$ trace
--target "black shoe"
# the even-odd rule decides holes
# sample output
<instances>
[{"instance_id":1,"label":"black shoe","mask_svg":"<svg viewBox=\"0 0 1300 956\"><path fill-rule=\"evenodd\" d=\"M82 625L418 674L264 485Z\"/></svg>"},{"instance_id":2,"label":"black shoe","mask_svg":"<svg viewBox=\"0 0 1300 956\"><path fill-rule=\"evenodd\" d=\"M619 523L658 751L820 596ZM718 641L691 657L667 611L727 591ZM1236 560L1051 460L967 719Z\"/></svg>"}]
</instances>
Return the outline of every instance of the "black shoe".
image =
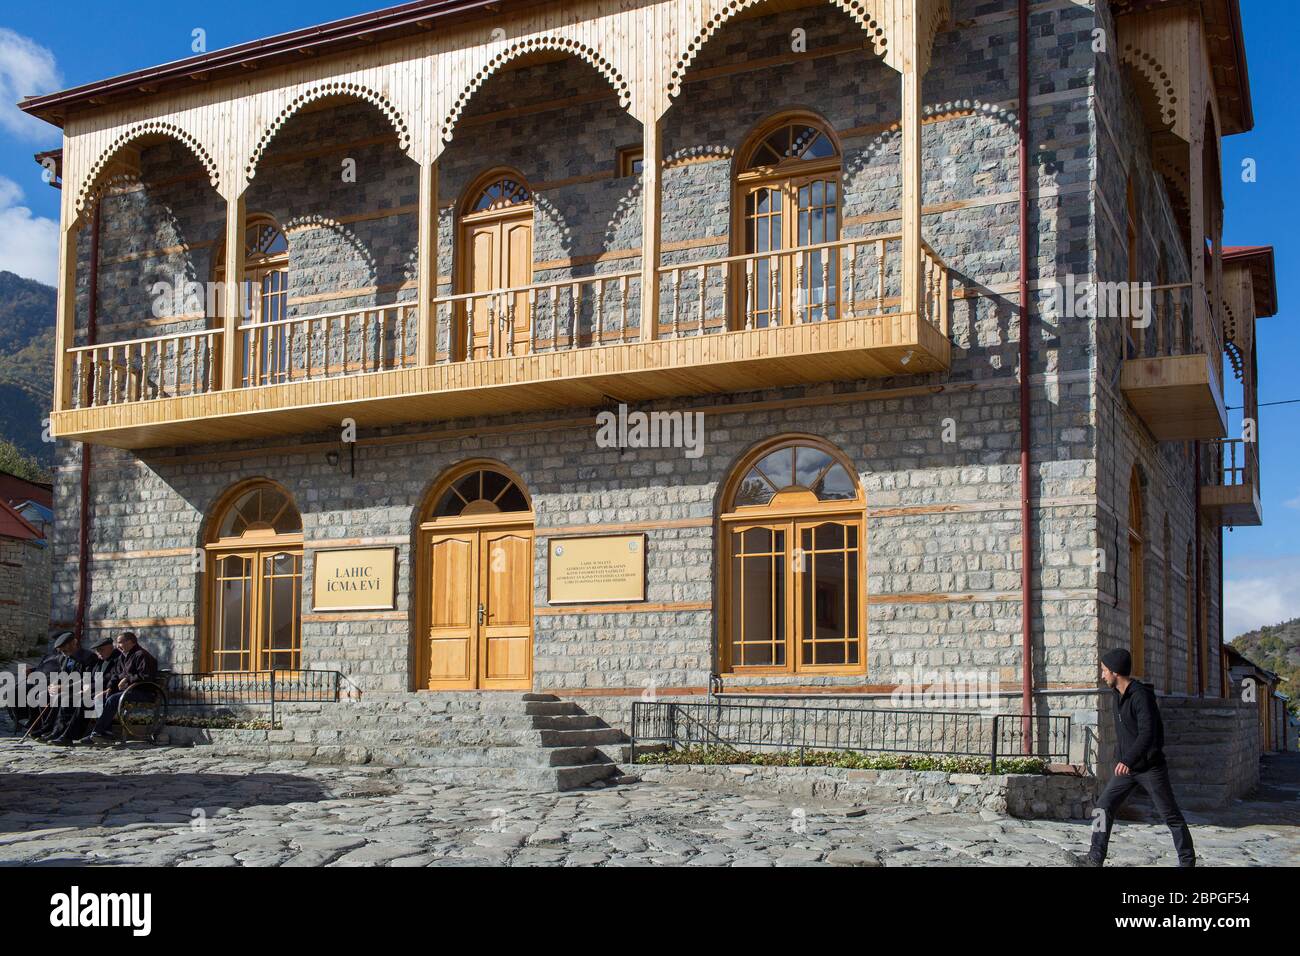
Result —
<instances>
[{"instance_id":1,"label":"black shoe","mask_svg":"<svg viewBox=\"0 0 1300 956\"><path fill-rule=\"evenodd\" d=\"M75 744L75 740L68 737L58 737L48 741L51 745L63 747L74 746Z\"/></svg>"},{"instance_id":2,"label":"black shoe","mask_svg":"<svg viewBox=\"0 0 1300 956\"><path fill-rule=\"evenodd\" d=\"M96 733L92 733L88 739L91 745L96 746L112 746L116 745L117 741L114 737L106 734Z\"/></svg>"},{"instance_id":3,"label":"black shoe","mask_svg":"<svg viewBox=\"0 0 1300 956\"><path fill-rule=\"evenodd\" d=\"M1067 850L1062 852L1065 865L1075 867L1088 867L1097 868L1102 866L1102 863L1094 858L1089 854L1082 854Z\"/></svg>"},{"instance_id":4,"label":"black shoe","mask_svg":"<svg viewBox=\"0 0 1300 956\"><path fill-rule=\"evenodd\" d=\"M94 742L95 735L92 733L81 738L75 741L74 745L79 746L91 746Z\"/></svg>"}]
</instances>

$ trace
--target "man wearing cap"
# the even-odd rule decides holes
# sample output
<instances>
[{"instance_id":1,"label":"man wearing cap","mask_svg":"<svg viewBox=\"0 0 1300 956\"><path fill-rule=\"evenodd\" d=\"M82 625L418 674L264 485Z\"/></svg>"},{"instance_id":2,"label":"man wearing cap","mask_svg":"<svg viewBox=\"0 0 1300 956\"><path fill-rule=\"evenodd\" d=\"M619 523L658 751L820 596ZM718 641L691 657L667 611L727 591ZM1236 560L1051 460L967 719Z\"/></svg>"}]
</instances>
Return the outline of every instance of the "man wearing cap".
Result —
<instances>
[{"instance_id":1,"label":"man wearing cap","mask_svg":"<svg viewBox=\"0 0 1300 956\"><path fill-rule=\"evenodd\" d=\"M80 745L104 745L114 743L113 728L121 704L124 699L134 699L134 695L140 693L136 685L152 682L157 679L157 663L154 657L140 645L134 633L126 630L118 636L117 647L123 657L112 673L113 683L105 700L102 712L96 720L92 733L76 742Z\"/></svg>"},{"instance_id":2,"label":"man wearing cap","mask_svg":"<svg viewBox=\"0 0 1300 956\"><path fill-rule=\"evenodd\" d=\"M55 675L75 675L92 668L97 660L96 656L81 647L79 637L71 631L61 631L52 639L51 648L62 655L57 671L51 675L50 694L47 705L33 725L30 735L31 739L44 741L55 734L62 725L71 720L73 714L78 708L77 702L72 700L57 702L54 682Z\"/></svg>"},{"instance_id":3,"label":"man wearing cap","mask_svg":"<svg viewBox=\"0 0 1300 956\"><path fill-rule=\"evenodd\" d=\"M98 686L103 688L96 693L96 702L106 697L115 689L115 685L119 679L118 670L124 657L116 647L113 638L105 635L92 645L92 650L97 659L91 670L91 674L99 676ZM68 721L64 724L50 737L48 742L55 745L74 746L86 731L86 707L79 707L74 709Z\"/></svg>"},{"instance_id":4,"label":"man wearing cap","mask_svg":"<svg viewBox=\"0 0 1300 956\"><path fill-rule=\"evenodd\" d=\"M1102 866L1106 856L1115 813L1135 788L1140 786L1148 795L1157 813L1170 828L1180 867L1194 867L1195 855L1191 834L1173 794L1163 751L1163 725L1153 690L1146 684L1133 678L1131 656L1126 649L1113 649L1102 655L1101 679L1117 695L1115 724L1117 765L1096 806L1102 817L1095 822L1089 854L1083 855L1067 851L1067 860L1071 865L1097 867Z\"/></svg>"}]
</instances>

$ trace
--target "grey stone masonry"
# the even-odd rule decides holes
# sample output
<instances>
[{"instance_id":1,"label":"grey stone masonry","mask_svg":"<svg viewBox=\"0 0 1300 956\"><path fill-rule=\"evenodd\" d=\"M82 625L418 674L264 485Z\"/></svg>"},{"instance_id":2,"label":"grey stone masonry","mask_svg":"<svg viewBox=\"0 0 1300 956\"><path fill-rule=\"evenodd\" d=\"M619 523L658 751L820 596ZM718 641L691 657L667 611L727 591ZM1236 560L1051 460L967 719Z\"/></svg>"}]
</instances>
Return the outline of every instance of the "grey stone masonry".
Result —
<instances>
[{"instance_id":1,"label":"grey stone masonry","mask_svg":"<svg viewBox=\"0 0 1300 956\"><path fill-rule=\"evenodd\" d=\"M893 686L975 669L1009 695L1019 692L1022 670L1022 543L1033 547L1029 625L1036 710L1073 718L1073 759L1092 767L1109 752L1109 711L1096 699L1098 653L1129 644L1128 487L1136 468L1143 494L1145 673L1162 693L1218 692L1220 529L1197 523L1195 462L1189 447L1156 443L1125 406L1116 385L1127 330L1112 320L1071 316L1051 292L1054 280L1113 278L1127 257L1115 221L1131 166L1140 172L1145 279L1163 254L1170 282L1188 274L1168 194L1155 174L1135 88L1114 53L1094 54L1092 31L1114 28L1108 3L1038 2L1032 8L1029 195L1031 303L1018 302L1017 18L1015 0L953 0L951 25L939 34L923 89L923 235L952 271L950 371L676 398L635 408L702 415L701 455L678 448L610 448L597 445L596 407L375 427L358 411L354 471L334 431L123 452L95 447L90 478L88 626L92 634L132 625L166 667L202 671L213 596L202 552L218 501L239 481L268 478L288 490L303 520L302 666L339 671L366 695L408 692L420 684L416 595L425 567L416 526L439 477L470 458L497 461L518 475L532 500L535 528L531 690L571 697L593 716L622 727L632 701L651 690L666 698L699 698L721 668L720 516L723 488L745 455L776 436L808 435L836 446L852 464L866 501L860 605L867 609L865 658L857 672L723 675L728 691L888 693ZM737 252L735 155L766 119L795 110L819 115L841 141L841 235L876 236L900 229L899 77L867 50L850 16L827 6L733 18L710 39L683 78L683 91L664 118L663 237L665 264ZM615 175L618 148L639 144L643 132L597 72L575 58L553 58L492 77L473 95L440 161L439 292L461 289L457 228L473 183L494 170L516 170L534 189L534 271L537 282L640 267L641 178ZM290 119L272 142L247 193L248 212L272 215L287 232L291 315L415 300L418 173L381 115L367 104L327 102ZM104 201L98 317L101 341L202 326L210 315L148 318L151 285L176 271L207 282L222 240L223 203L185 150L153 145L141 151L142 176ZM545 571L553 537L611 528L646 531L646 606L550 606ZM314 613L311 572L317 550L356 543L397 548L396 608L383 613ZM60 443L52 617L72 622L78 601L78 448ZM1020 377L1029 386L1030 522L1021 525ZM1207 658L1199 662L1194 638L1196 566L1206 588ZM795 28L807 31L808 57L782 57ZM1030 365L1018 369L1019 343L1029 336ZM89 313L83 288L78 333L84 338Z\"/></svg>"}]
</instances>

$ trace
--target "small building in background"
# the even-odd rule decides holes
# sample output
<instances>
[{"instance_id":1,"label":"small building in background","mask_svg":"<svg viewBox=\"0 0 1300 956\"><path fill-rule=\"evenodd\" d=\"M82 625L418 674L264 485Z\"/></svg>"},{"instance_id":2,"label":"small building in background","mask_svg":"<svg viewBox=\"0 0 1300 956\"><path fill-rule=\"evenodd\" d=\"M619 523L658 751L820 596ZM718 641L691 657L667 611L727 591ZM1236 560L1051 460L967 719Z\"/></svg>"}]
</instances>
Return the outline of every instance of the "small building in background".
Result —
<instances>
[{"instance_id":1,"label":"small building in background","mask_svg":"<svg viewBox=\"0 0 1300 956\"><path fill-rule=\"evenodd\" d=\"M48 628L51 597L51 552L46 539L46 532L23 517L19 510L4 499L0 497L0 660L42 645Z\"/></svg>"}]
</instances>

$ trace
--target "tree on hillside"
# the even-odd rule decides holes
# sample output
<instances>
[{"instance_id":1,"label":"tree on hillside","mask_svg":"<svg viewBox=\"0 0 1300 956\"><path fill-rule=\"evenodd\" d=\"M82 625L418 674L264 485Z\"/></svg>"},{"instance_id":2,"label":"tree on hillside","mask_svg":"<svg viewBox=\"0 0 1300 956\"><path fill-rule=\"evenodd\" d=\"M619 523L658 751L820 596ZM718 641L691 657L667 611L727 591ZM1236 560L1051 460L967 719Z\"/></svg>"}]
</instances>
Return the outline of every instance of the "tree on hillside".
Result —
<instances>
[{"instance_id":1,"label":"tree on hillside","mask_svg":"<svg viewBox=\"0 0 1300 956\"><path fill-rule=\"evenodd\" d=\"M32 457L24 455L15 445L6 439L0 438L0 470L10 473L30 481L49 483L52 479L51 475Z\"/></svg>"}]
</instances>

